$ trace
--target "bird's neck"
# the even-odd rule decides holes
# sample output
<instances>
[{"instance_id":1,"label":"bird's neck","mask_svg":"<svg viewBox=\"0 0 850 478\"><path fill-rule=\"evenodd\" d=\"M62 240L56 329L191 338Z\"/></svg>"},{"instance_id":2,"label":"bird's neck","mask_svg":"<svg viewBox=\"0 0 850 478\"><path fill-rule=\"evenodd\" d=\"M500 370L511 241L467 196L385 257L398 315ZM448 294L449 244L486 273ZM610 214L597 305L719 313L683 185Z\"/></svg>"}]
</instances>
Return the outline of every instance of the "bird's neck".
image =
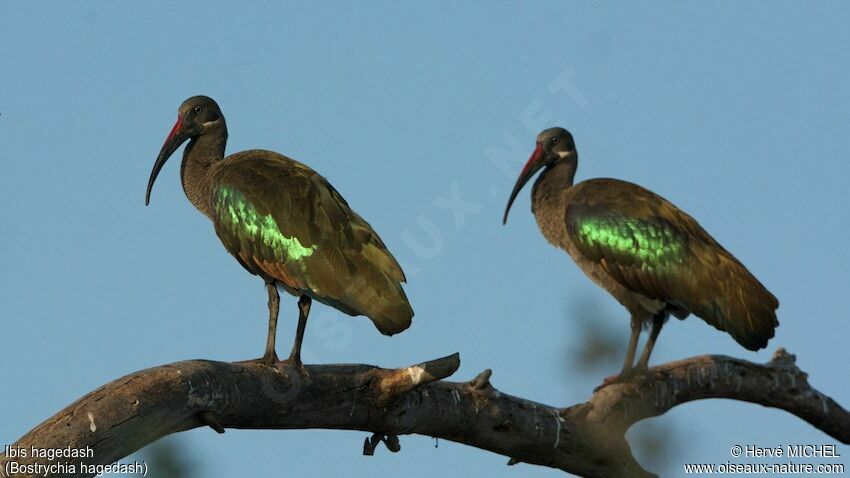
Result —
<instances>
[{"instance_id":1,"label":"bird's neck","mask_svg":"<svg viewBox=\"0 0 850 478\"><path fill-rule=\"evenodd\" d=\"M546 167L534 183L532 194L532 210L539 227L548 241L557 247L565 247L566 233L566 228L564 220L565 198L566 193L573 183L577 165L577 155L573 154Z\"/></svg>"},{"instance_id":2,"label":"bird's neck","mask_svg":"<svg viewBox=\"0 0 850 478\"><path fill-rule=\"evenodd\" d=\"M190 202L200 211L209 217L211 209L210 199L212 191L212 172L217 164L224 158L224 154L227 136L226 126L222 126L215 130L207 132L191 140L185 149L181 169L181 179L184 191Z\"/></svg>"},{"instance_id":3,"label":"bird's neck","mask_svg":"<svg viewBox=\"0 0 850 478\"><path fill-rule=\"evenodd\" d=\"M532 194L532 206L534 210L538 204L544 204L560 199L568 188L573 185L577 166L577 157L574 152L573 154L555 162L545 168L536 180L533 187Z\"/></svg>"}]
</instances>

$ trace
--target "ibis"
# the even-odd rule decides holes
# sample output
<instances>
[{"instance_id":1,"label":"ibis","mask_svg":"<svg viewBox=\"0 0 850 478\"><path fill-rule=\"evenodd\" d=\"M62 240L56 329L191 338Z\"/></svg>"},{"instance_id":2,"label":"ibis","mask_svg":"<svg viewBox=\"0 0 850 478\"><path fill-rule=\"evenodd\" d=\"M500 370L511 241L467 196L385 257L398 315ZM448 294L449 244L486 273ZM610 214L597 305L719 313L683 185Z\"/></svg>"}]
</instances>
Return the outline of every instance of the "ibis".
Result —
<instances>
[{"instance_id":1,"label":"ibis","mask_svg":"<svg viewBox=\"0 0 850 478\"><path fill-rule=\"evenodd\" d=\"M189 201L213 223L215 232L228 252L248 271L264 280L268 296L269 319L267 340L262 362L270 365L278 361L275 344L280 299L279 288L298 298L298 325L289 361L300 366L302 340L313 299L353 316L364 315L385 335L393 335L410 327L413 311L402 287L405 277L401 267L369 223L349 207L348 203L326 179L306 165L275 152L257 149L239 152L225 157L225 148L228 135L225 119L217 103L207 96L196 96L185 100L179 108L177 121L167 137L155 162L148 181L145 203L149 205L152 188L159 173L170 156L186 141L180 173L184 191Z\"/></svg>"},{"instance_id":2,"label":"ibis","mask_svg":"<svg viewBox=\"0 0 850 478\"><path fill-rule=\"evenodd\" d=\"M512 204L524 185L542 169L532 188L532 211L542 233L551 244L566 251L588 277L609 293L627 309L631 317L631 335L621 374L610 381L623 381L646 372L650 356L660 331L670 315L683 319L692 313L730 336L749 351L765 348L778 324L776 313L778 301L741 262L725 249L693 218L659 195L631 182L606 178L591 179L574 184L578 158L573 136L563 128L556 127L542 131L537 137L535 150L521 172L509 197L503 217L505 225ZM642 354L635 364L635 354L641 330L645 327L650 329Z\"/></svg>"}]
</instances>

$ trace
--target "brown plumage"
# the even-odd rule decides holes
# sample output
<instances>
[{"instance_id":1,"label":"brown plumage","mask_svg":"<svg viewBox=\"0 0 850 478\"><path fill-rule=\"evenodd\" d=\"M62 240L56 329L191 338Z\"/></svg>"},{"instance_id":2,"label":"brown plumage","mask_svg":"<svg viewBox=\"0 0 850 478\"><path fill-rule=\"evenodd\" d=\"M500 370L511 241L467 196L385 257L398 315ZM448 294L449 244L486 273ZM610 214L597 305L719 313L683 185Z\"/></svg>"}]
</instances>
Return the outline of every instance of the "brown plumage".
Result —
<instances>
[{"instance_id":1,"label":"brown plumage","mask_svg":"<svg viewBox=\"0 0 850 478\"><path fill-rule=\"evenodd\" d=\"M544 130L538 137L537 148L519 178L506 208L505 221L511 204L522 187L538 170L545 168L535 183L532 194L532 208L541 230L550 243L567 251L583 271L628 309L632 317L632 333L622 373L624 377L633 372L634 355L641 326L650 323L653 328L636 369L645 369L660 328L670 314L683 319L691 312L718 329L727 332L741 345L753 351L765 347L778 323L775 313L779 302L742 264L716 241L690 216L662 197L637 185L614 179L592 179L573 185L577 156L572 136L561 127Z\"/></svg>"},{"instance_id":2,"label":"brown plumage","mask_svg":"<svg viewBox=\"0 0 850 478\"><path fill-rule=\"evenodd\" d=\"M383 334L392 335L409 327L413 313L401 285L405 280L403 271L377 234L365 220L351 209L339 193L320 175L305 165L273 151L249 150L224 157L227 129L219 107L211 98L199 96L187 99L180 107L178 121L165 143L152 172L148 187L148 200L152 185L165 160L187 139L191 140L185 150L181 171L183 187L189 200L214 223L215 231L227 249L246 270L265 279L269 297L269 332L264 360L269 363L277 360L274 343L279 300L277 286L299 298L299 323L290 360L300 363L300 346L312 299L318 300L350 315L366 315Z\"/></svg>"},{"instance_id":3,"label":"brown plumage","mask_svg":"<svg viewBox=\"0 0 850 478\"><path fill-rule=\"evenodd\" d=\"M223 165L213 172L212 217L216 231L226 248L252 273L277 280L285 289L298 296L305 294L351 315L367 315L381 332L390 335L400 332L409 326L412 312L400 284L405 281L403 271L371 226L349 207L347 203L325 179L305 165L273 152L254 150L232 154ZM295 259L273 244L265 243L247 230L243 219L232 220L227 209L243 207L241 201L251 205L258 215L273 217L275 229L284 237L297 238L302 248L316 248L309 254ZM223 188L241 192L235 197L222 194Z\"/></svg>"}]
</instances>

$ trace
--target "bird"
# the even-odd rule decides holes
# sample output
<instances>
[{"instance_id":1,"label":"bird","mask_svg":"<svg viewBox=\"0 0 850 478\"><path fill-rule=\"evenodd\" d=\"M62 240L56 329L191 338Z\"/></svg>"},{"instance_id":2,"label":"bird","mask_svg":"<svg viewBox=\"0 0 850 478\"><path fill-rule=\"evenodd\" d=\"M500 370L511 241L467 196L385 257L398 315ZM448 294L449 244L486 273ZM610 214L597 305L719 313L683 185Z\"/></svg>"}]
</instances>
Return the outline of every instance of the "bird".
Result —
<instances>
[{"instance_id":1,"label":"bird","mask_svg":"<svg viewBox=\"0 0 850 478\"><path fill-rule=\"evenodd\" d=\"M279 288L298 298L298 323L292 350L287 362L301 367L301 346L313 299L352 316L366 315L383 335L393 335L409 328L414 313L401 284L406 281L403 270L370 224L349 207L348 203L326 179L306 165L273 151L255 149L224 156L228 134L225 119L218 104L209 96L188 97L179 107L177 120L167 137L154 163L147 186L145 204L149 205L154 182L168 159L186 141L180 173L184 192L194 207L212 221L216 233L226 249L245 270L263 279L267 291L269 313L267 341L261 363L273 364L279 361L274 347L280 301Z\"/></svg>"},{"instance_id":2,"label":"bird","mask_svg":"<svg viewBox=\"0 0 850 478\"><path fill-rule=\"evenodd\" d=\"M626 381L647 372L649 359L663 325L671 315L683 320L692 313L717 329L727 332L737 343L752 351L766 347L778 324L776 314L779 304L776 298L745 266L723 247L692 217L658 194L630 182L608 178L590 179L574 184L578 155L572 134L564 128L552 127L538 134L534 151L521 171L506 205L502 223L506 224L512 204L526 183L542 169L532 188L532 210L539 228L548 242L566 251L587 276L610 294L627 309L631 318L631 333L621 373L608 379L610 383ZM635 364L634 359L642 328L650 328L642 354Z\"/></svg>"}]
</instances>

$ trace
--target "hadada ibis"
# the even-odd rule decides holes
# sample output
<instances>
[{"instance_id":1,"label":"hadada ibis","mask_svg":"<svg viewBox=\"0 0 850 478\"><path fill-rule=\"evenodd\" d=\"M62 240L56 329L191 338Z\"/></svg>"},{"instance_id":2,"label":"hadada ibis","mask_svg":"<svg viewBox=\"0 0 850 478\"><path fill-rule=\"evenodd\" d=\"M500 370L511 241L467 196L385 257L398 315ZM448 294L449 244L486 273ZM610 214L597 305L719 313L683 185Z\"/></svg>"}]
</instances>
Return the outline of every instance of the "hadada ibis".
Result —
<instances>
[{"instance_id":1,"label":"hadada ibis","mask_svg":"<svg viewBox=\"0 0 850 478\"><path fill-rule=\"evenodd\" d=\"M538 171L542 170L532 189L532 210L542 234L553 245L565 250L587 276L617 299L631 313L631 337L619 381L645 371L659 332L671 314L682 319L693 313L715 328L728 333L740 344L751 351L766 347L778 324L775 311L779 302L739 261L704 230L696 220L662 197L636 184L609 178L592 179L574 184L578 156L572 135L564 128L545 129L537 137L535 150L522 170L508 201L503 218L505 224L511 205L522 188ZM634 360L639 336L643 325L651 328L643 353L635 365Z\"/></svg>"},{"instance_id":2,"label":"hadada ibis","mask_svg":"<svg viewBox=\"0 0 850 478\"><path fill-rule=\"evenodd\" d=\"M364 315L370 318L381 333L388 335L399 333L410 326L413 312L401 284L405 279L402 269L373 228L353 210L327 180L304 164L272 151L250 150L224 156L227 134L225 119L217 103L207 96L196 96L186 100L179 108L177 121L164 143L154 165L148 182L145 203L149 204L152 187L166 160L186 141L181 170L183 189L190 202L213 222L215 231L227 250L249 272L264 279L268 295L269 317L267 340L263 363L276 363L275 341L279 304L278 286L298 298L299 316L295 339L289 360L299 366L302 339L313 299L353 316Z\"/></svg>"}]
</instances>

